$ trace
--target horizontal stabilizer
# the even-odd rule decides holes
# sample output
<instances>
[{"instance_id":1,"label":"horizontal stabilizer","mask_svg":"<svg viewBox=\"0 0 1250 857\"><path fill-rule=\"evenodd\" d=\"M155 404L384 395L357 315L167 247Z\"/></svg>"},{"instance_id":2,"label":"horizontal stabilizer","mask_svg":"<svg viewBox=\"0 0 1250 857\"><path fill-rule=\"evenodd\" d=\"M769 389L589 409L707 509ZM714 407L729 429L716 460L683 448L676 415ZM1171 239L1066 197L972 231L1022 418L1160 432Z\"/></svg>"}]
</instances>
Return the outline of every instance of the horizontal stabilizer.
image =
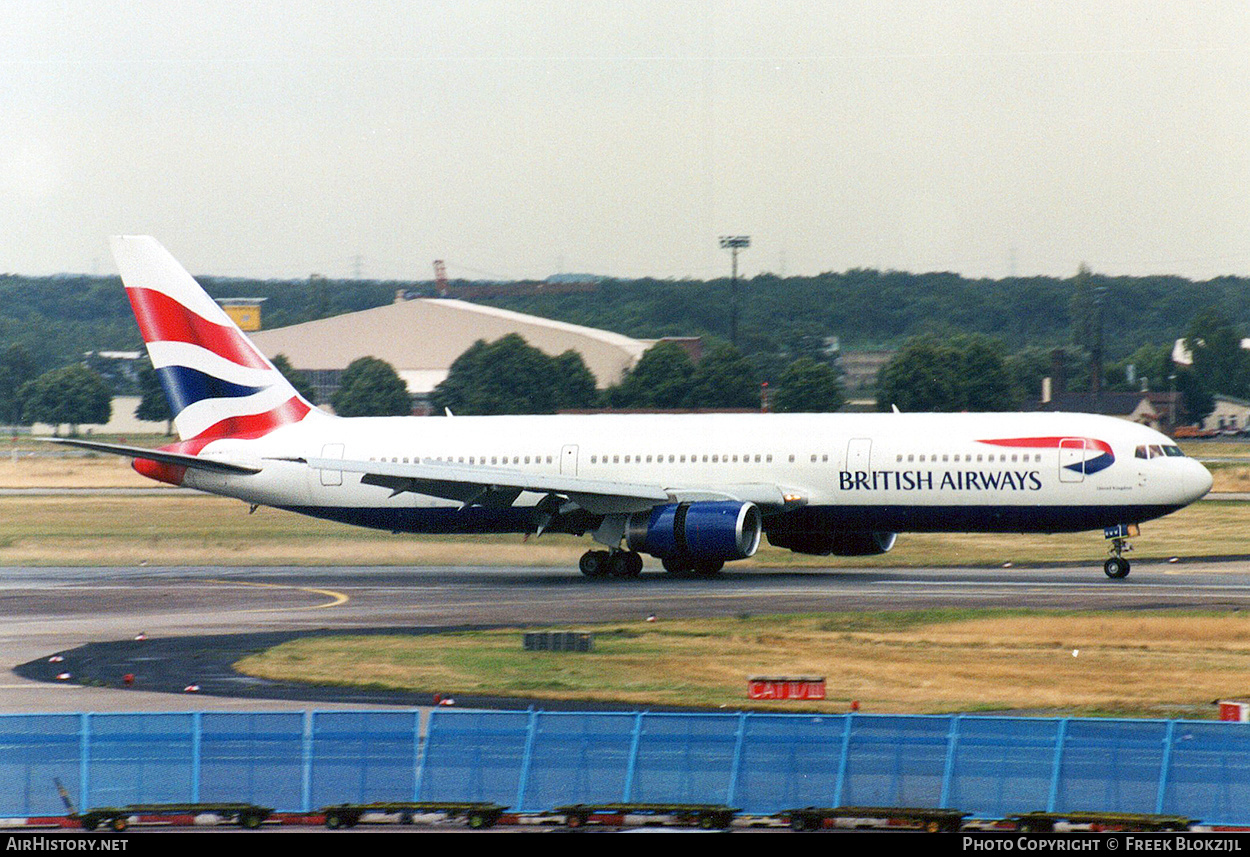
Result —
<instances>
[{"instance_id":1,"label":"horizontal stabilizer","mask_svg":"<svg viewBox=\"0 0 1250 857\"><path fill-rule=\"evenodd\" d=\"M133 458L144 459L161 463L218 473L249 475L260 472L260 468L213 459L140 447L106 443L70 438L41 438L45 441Z\"/></svg>"}]
</instances>

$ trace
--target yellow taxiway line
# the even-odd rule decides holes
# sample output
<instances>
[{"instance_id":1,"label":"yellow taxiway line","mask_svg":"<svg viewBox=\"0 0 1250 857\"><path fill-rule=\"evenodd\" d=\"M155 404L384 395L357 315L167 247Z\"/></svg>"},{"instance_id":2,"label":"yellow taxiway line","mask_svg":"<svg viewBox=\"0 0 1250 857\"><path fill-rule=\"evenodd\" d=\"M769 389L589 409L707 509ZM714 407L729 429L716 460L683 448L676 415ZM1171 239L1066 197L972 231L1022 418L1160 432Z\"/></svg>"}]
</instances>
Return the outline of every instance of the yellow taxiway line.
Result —
<instances>
[{"instance_id":1,"label":"yellow taxiway line","mask_svg":"<svg viewBox=\"0 0 1250 857\"><path fill-rule=\"evenodd\" d=\"M207 582L230 586L245 586L275 589L292 590L326 596L332 600L320 604L290 607L278 607L254 609L240 612L269 612L299 610L323 609L341 605L349 601L349 596L345 594L331 590L257 582L213 579Z\"/></svg>"}]
</instances>

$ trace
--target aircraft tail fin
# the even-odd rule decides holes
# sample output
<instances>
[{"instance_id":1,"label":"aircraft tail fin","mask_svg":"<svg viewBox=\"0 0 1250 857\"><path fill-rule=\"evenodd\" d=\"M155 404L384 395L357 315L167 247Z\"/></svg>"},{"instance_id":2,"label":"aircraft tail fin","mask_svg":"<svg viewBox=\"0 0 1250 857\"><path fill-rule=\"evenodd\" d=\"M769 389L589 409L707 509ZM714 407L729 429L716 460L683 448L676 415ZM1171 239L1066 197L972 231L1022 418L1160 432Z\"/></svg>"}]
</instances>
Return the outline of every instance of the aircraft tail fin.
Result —
<instances>
[{"instance_id":1,"label":"aircraft tail fin","mask_svg":"<svg viewBox=\"0 0 1250 857\"><path fill-rule=\"evenodd\" d=\"M282 425L299 422L315 410L310 405L161 244L149 236L120 236L111 238L112 250L150 357L168 401L181 440L206 444L215 439L259 437Z\"/></svg>"}]
</instances>

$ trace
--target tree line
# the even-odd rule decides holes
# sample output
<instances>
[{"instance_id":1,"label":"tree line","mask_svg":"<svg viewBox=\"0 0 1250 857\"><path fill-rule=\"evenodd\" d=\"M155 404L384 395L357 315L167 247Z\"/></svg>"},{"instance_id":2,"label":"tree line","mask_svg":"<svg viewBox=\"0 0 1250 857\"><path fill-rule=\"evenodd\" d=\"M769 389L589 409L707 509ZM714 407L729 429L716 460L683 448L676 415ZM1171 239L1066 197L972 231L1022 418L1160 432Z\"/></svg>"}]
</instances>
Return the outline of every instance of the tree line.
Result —
<instances>
[{"instance_id":1,"label":"tree line","mask_svg":"<svg viewBox=\"0 0 1250 857\"><path fill-rule=\"evenodd\" d=\"M1177 277L1109 277L1083 270L1071 278L1031 277L972 279L953 274L856 269L802 277L780 277L764 274L742 281L738 347L762 380L774 385L791 362L803 356L820 361L827 337L838 337L844 349L898 347L911 336L977 333L1001 339L1009 351L1059 347L1072 342L1073 327L1089 326L1093 296L1103 295L1106 359L1121 360L1142 346L1165 343L1180 337L1202 308L1214 307L1243 333L1250 322L1250 278L1224 277L1199 282ZM18 342L39 366L54 368L74 363L91 350L138 350L142 345L118 277L0 275L0 352ZM642 338L682 336L729 339L730 279L664 280L659 279L604 280L594 292L488 298L481 302ZM262 297L266 327L279 327L390 303L398 289L434 294L432 282L332 280L316 277L288 281L201 277L200 281L215 297Z\"/></svg>"},{"instance_id":2,"label":"tree line","mask_svg":"<svg viewBox=\"0 0 1250 857\"><path fill-rule=\"evenodd\" d=\"M595 378L577 352L570 350L553 357L526 343L520 335L511 334L489 343L480 339L453 363L447 379L436 388L431 399L436 408L467 415L553 413L564 410L611 408L623 410L760 409L762 390L758 375L742 354L728 343L712 342L697 363L679 344L663 341L649 348L619 382L601 391L596 388ZM771 403L776 410L838 410L843 401L835 370L801 357L786 373Z\"/></svg>"},{"instance_id":3,"label":"tree line","mask_svg":"<svg viewBox=\"0 0 1250 857\"><path fill-rule=\"evenodd\" d=\"M1038 395L1042 378L1061 370L1057 392L1088 390L1097 353L1107 389L1137 389L1145 375L1154 390L1175 389L1184 394L1183 416L1194 421L1211 412L1216 394L1250 398L1250 356L1238 346L1250 315L1250 279L1229 277L1199 283L1175 277L1103 277L1082 268L1075 277L974 280L947 273L913 274L865 269L786 279L763 274L744 283L738 348L727 343L729 281L606 280L596 292L493 298L488 303L641 337L703 335L709 346L697 364L674 344L653 347L619 383L602 392L576 353L548 356L517 338L477 343L458 359L432 401L457 413L543 413L582 408L758 408L764 388L775 410L834 410L844 400L827 338L837 335L843 346L896 346L900 353L878 378L878 402L908 410L1016 409ZM68 402L82 400L88 387L81 372L56 379L57 388L77 385L74 396L46 393L53 380L35 368L68 369L89 349L137 350L141 346L122 287L116 277L0 277L0 422L63 421ZM267 326L279 326L387 303L402 284L337 280L267 281L201 278L217 296L263 296ZM349 368L335 407L341 413L400 412L402 382L369 363ZM143 392L149 408L160 408L159 381L142 372L137 381L123 374L102 379L114 394ZM1182 335L1194 357L1192 366L1173 366L1170 343ZM364 393L348 395L357 374L365 378Z\"/></svg>"}]
</instances>

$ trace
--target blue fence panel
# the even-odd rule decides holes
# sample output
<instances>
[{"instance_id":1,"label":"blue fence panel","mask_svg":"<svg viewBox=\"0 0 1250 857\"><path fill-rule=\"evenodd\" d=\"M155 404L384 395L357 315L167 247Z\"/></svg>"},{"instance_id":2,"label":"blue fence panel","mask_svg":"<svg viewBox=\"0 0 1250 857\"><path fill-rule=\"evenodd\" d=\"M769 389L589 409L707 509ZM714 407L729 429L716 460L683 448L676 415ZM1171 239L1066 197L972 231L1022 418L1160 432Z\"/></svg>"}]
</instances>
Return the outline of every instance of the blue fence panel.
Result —
<instances>
[{"instance_id":1,"label":"blue fence panel","mask_svg":"<svg viewBox=\"0 0 1250 857\"><path fill-rule=\"evenodd\" d=\"M420 800L459 801L489 801L510 807L516 802L531 717L527 712L478 712L435 710L430 717L419 794Z\"/></svg>"},{"instance_id":2,"label":"blue fence panel","mask_svg":"<svg viewBox=\"0 0 1250 857\"><path fill-rule=\"evenodd\" d=\"M888 716L852 716L849 756L841 796L841 804L848 806L889 806L934 807L940 804L950 725L950 717Z\"/></svg>"},{"instance_id":3,"label":"blue fence panel","mask_svg":"<svg viewBox=\"0 0 1250 857\"><path fill-rule=\"evenodd\" d=\"M312 762L310 800L313 808L332 804L411 800L414 790L416 743L416 712L318 712L313 715Z\"/></svg>"},{"instance_id":4,"label":"blue fence panel","mask_svg":"<svg viewBox=\"0 0 1250 857\"><path fill-rule=\"evenodd\" d=\"M739 717L714 714L647 714L643 715L631 795L627 796L628 801L647 803L722 803L728 800L732 764L737 742Z\"/></svg>"},{"instance_id":5,"label":"blue fence panel","mask_svg":"<svg viewBox=\"0 0 1250 857\"><path fill-rule=\"evenodd\" d=\"M627 782L637 716L632 714L601 713L542 713L536 715L529 762L520 809L547 809L563 803L608 803L623 801Z\"/></svg>"},{"instance_id":6,"label":"blue fence panel","mask_svg":"<svg viewBox=\"0 0 1250 857\"><path fill-rule=\"evenodd\" d=\"M1166 786L1163 792L1162 810L1167 813L1186 815L1211 823L1244 824L1250 821L1250 724L1217 722L1207 723L1178 721L1174 724L1171 755Z\"/></svg>"},{"instance_id":7,"label":"blue fence panel","mask_svg":"<svg viewBox=\"0 0 1250 857\"><path fill-rule=\"evenodd\" d=\"M192 801L249 801L289 811L336 803L393 800L482 800L536 811L571 802L635 802L730 803L754 814L807 805L947 806L988 818L1042 809L1176 813L1213 823L1242 824L1250 822L1250 725L1215 722L849 715L472 712L439 709L432 714L417 782L417 712L0 715L0 816L61 814L58 779L79 807Z\"/></svg>"},{"instance_id":8,"label":"blue fence panel","mask_svg":"<svg viewBox=\"0 0 1250 857\"><path fill-rule=\"evenodd\" d=\"M732 804L758 812L771 813L804 806L830 806L835 798L837 776L841 757L846 715L821 716L771 715L752 714L746 717L740 765Z\"/></svg>"},{"instance_id":9,"label":"blue fence panel","mask_svg":"<svg viewBox=\"0 0 1250 857\"><path fill-rule=\"evenodd\" d=\"M168 803L187 802L193 799L193 714L93 714L88 717L90 736L89 785L85 808L116 806L134 803Z\"/></svg>"},{"instance_id":10,"label":"blue fence panel","mask_svg":"<svg viewBox=\"0 0 1250 857\"><path fill-rule=\"evenodd\" d=\"M305 809L302 805L304 715L300 713L206 713L201 715L199 800L206 802L247 802L289 811Z\"/></svg>"},{"instance_id":11,"label":"blue fence panel","mask_svg":"<svg viewBox=\"0 0 1250 857\"><path fill-rule=\"evenodd\" d=\"M1093 808L1103 811L1150 813L1155 811L1162 768L1167 723L1163 721L1141 721L1074 719L1068 721L1055 804L1056 811L1072 811Z\"/></svg>"},{"instance_id":12,"label":"blue fence panel","mask_svg":"<svg viewBox=\"0 0 1250 857\"><path fill-rule=\"evenodd\" d=\"M1044 810L1048 804L1054 767L1053 760L1059 733L1059 721L1051 719L998 718L993 717L961 717L958 724L945 806L960 809L980 818L1000 818L1009 813Z\"/></svg>"},{"instance_id":13,"label":"blue fence panel","mask_svg":"<svg viewBox=\"0 0 1250 857\"><path fill-rule=\"evenodd\" d=\"M81 746L80 733L81 715L68 714L64 715L0 715L0 812L8 816L61 815L65 810L56 786L58 779L69 793L76 806L80 805L79 798Z\"/></svg>"}]
</instances>

